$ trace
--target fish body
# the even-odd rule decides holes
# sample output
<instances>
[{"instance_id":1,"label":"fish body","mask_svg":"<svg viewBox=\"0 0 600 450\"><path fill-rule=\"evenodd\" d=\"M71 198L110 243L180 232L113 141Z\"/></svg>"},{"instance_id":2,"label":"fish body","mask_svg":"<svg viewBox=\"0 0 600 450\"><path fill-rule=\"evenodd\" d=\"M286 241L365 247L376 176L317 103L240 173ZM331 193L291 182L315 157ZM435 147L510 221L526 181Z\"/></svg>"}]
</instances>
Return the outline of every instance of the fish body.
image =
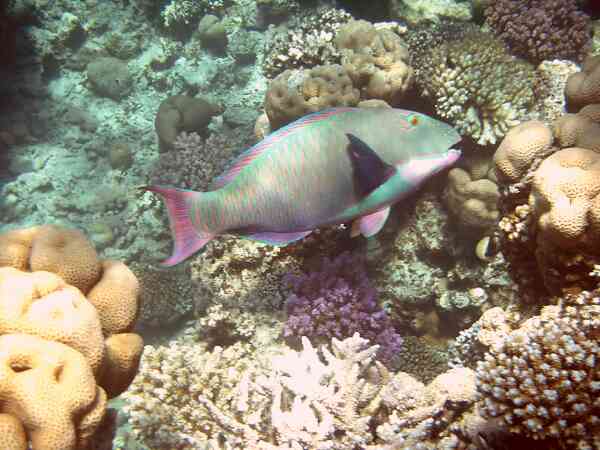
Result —
<instances>
[{"instance_id":1,"label":"fish body","mask_svg":"<svg viewBox=\"0 0 600 450\"><path fill-rule=\"evenodd\" d=\"M173 255L162 264L174 265L197 251L215 236L226 232L273 244L284 245L304 237L317 227L357 220L353 233L371 236L383 226L391 205L415 191L424 180L454 163L460 155L460 151L450 148L461 139L453 127L422 114L406 110L386 108L334 108L306 116L276 131L238 157L227 171L214 181L210 191L204 193L154 186L147 189L161 194L166 202L175 243Z\"/></svg>"}]
</instances>

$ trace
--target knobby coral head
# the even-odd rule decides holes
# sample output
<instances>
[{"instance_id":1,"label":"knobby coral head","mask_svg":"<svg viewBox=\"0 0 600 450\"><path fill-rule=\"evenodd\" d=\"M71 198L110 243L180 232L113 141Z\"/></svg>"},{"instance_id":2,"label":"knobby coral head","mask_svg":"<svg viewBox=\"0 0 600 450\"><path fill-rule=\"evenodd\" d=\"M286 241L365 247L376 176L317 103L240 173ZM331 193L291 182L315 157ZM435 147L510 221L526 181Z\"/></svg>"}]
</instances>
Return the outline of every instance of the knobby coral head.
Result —
<instances>
[{"instance_id":1,"label":"knobby coral head","mask_svg":"<svg viewBox=\"0 0 600 450\"><path fill-rule=\"evenodd\" d=\"M382 362L389 364L395 355L399 352L402 341L400 335L396 332L388 315L378 304L376 293L368 278L363 258L346 252L333 259L325 258L322 262L320 269L306 274L288 274L284 279L284 284L292 291L286 302L288 317L284 329L284 336L291 341L306 336L319 342L329 342L332 337L343 339L351 336L356 332L379 346L378 357Z\"/></svg>"},{"instance_id":2,"label":"knobby coral head","mask_svg":"<svg viewBox=\"0 0 600 450\"><path fill-rule=\"evenodd\" d=\"M543 60L559 58L565 59L572 58L579 60L586 54L591 42L591 30L590 19L587 15L580 11L575 0L498 0L490 3L485 12L486 21L509 47L514 54L521 56L535 63L539 63Z\"/></svg>"}]
</instances>

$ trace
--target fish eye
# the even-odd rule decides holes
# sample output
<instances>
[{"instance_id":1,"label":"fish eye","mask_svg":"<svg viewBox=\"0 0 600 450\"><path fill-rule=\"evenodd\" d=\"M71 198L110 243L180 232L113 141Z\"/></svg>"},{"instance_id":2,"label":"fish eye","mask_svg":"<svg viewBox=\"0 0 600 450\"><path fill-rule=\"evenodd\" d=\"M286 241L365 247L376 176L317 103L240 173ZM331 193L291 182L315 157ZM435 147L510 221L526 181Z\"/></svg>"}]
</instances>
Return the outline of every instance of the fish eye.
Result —
<instances>
[{"instance_id":1,"label":"fish eye","mask_svg":"<svg viewBox=\"0 0 600 450\"><path fill-rule=\"evenodd\" d=\"M413 115L409 117L409 123L414 126L418 125L420 122L419 116Z\"/></svg>"}]
</instances>

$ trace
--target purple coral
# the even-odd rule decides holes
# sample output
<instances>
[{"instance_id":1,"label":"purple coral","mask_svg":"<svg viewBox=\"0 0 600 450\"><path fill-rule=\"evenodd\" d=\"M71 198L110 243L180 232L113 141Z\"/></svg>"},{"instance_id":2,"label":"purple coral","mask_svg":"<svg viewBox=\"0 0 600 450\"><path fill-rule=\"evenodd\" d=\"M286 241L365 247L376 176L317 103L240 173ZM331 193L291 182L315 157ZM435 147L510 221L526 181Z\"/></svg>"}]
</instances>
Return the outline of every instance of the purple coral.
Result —
<instances>
[{"instance_id":1,"label":"purple coral","mask_svg":"<svg viewBox=\"0 0 600 450\"><path fill-rule=\"evenodd\" d=\"M576 0L497 0L491 2L485 11L486 21L499 35L513 53L536 63L549 59L559 58L581 60L589 48L591 41L591 29L589 17L578 9Z\"/></svg>"},{"instance_id":2,"label":"purple coral","mask_svg":"<svg viewBox=\"0 0 600 450\"><path fill-rule=\"evenodd\" d=\"M286 303L288 318L284 328L284 336L288 338L305 336L318 341L329 342L332 337L342 339L352 336L356 331L363 337L380 346L377 359L388 364L399 351L402 341L400 335L396 333L387 314L377 303L375 290L370 283L365 270L364 262L361 257L345 252L332 260L325 258L319 271L314 271L307 274L296 275L290 274L285 277L284 281L292 292Z\"/></svg>"}]
</instances>

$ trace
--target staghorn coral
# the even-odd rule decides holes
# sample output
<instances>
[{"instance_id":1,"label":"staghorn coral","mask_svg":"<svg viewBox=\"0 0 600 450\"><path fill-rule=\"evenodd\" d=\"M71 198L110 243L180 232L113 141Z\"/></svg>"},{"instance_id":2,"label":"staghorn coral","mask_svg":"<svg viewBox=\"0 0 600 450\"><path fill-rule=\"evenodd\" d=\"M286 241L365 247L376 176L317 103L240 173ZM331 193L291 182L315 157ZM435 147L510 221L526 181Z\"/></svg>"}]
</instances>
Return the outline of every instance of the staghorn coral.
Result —
<instances>
[{"instance_id":1,"label":"staghorn coral","mask_svg":"<svg viewBox=\"0 0 600 450\"><path fill-rule=\"evenodd\" d=\"M579 10L576 0L496 0L489 3L485 11L486 22L508 46L512 52L535 63L548 59L560 58L569 59L581 59L590 47L591 41L591 28L588 16Z\"/></svg>"},{"instance_id":2,"label":"staghorn coral","mask_svg":"<svg viewBox=\"0 0 600 450\"><path fill-rule=\"evenodd\" d=\"M567 297L557 306L546 306L540 315L528 320L517 330L510 333L499 346L491 349L477 368L477 383L482 402L482 413L486 418L499 417L511 432L525 435L536 439L555 438L570 448L589 449L598 447L599 426L598 417L600 410L597 393L600 388L600 375L597 364L600 348L598 341L600 334L600 300L598 291L592 293L584 292L577 296Z\"/></svg>"},{"instance_id":3,"label":"staghorn coral","mask_svg":"<svg viewBox=\"0 0 600 450\"><path fill-rule=\"evenodd\" d=\"M210 352L202 351L202 347L194 340L183 338L162 347L145 346L139 374L123 397L129 402L126 408L133 431L137 438L151 447L159 448L166 447L175 449L198 448L212 441L218 449L218 426L214 423L206 410L197 400L199 395L211 401L217 408L235 415L239 419L253 424L261 420L261 410L266 402L265 393L249 391L257 376L264 373L264 356L269 352L265 348L258 355L248 343L237 343L225 349L217 346Z\"/></svg>"},{"instance_id":4,"label":"staghorn coral","mask_svg":"<svg viewBox=\"0 0 600 450\"><path fill-rule=\"evenodd\" d=\"M400 349L402 341L400 335L395 332L387 314L377 303L376 292L369 282L363 261L356 255L346 252L331 260L323 259L320 270L301 275L289 275L284 278L284 282L292 291L286 302L286 307L288 316L284 330L284 336L288 338L305 336L311 338L316 343L329 341L332 337L343 339L358 333L372 343L379 345L378 359L388 365Z\"/></svg>"},{"instance_id":5,"label":"staghorn coral","mask_svg":"<svg viewBox=\"0 0 600 450\"><path fill-rule=\"evenodd\" d=\"M404 373L392 373L374 359L378 346L369 346L368 341L356 335L341 341L333 338L330 345L316 349L307 338L302 338L302 351L261 347L259 354L246 344L237 343L225 350L216 346L211 353L202 352L202 346L182 339L160 348L147 347L140 374L126 394L130 419L135 434L151 447L188 448L214 448L272 450L311 448L342 450L353 448L376 450L387 448L419 448L426 440L435 449L438 442L450 439L457 442L450 425L461 418L475 399L475 373L469 369L456 369L438 377L427 386Z\"/></svg>"},{"instance_id":6,"label":"staghorn coral","mask_svg":"<svg viewBox=\"0 0 600 450\"><path fill-rule=\"evenodd\" d=\"M465 34L457 33L455 38L430 49L424 56L418 67L416 77L422 88L424 94L432 100L437 113L455 125L460 132L470 136L481 145L492 144L505 135L509 128L517 124L529 114L534 102L533 87L534 74L533 67L527 63L507 55L502 44L488 33L472 30Z\"/></svg>"},{"instance_id":7,"label":"staghorn coral","mask_svg":"<svg viewBox=\"0 0 600 450\"><path fill-rule=\"evenodd\" d=\"M200 191L207 190L211 181L223 171L234 157L241 151L252 143L242 129L225 133L212 133L208 138L202 138L198 133L179 132L173 143L173 148L161 153L159 158L151 169L150 178L153 184L165 184L174 185Z\"/></svg>"}]
</instances>

